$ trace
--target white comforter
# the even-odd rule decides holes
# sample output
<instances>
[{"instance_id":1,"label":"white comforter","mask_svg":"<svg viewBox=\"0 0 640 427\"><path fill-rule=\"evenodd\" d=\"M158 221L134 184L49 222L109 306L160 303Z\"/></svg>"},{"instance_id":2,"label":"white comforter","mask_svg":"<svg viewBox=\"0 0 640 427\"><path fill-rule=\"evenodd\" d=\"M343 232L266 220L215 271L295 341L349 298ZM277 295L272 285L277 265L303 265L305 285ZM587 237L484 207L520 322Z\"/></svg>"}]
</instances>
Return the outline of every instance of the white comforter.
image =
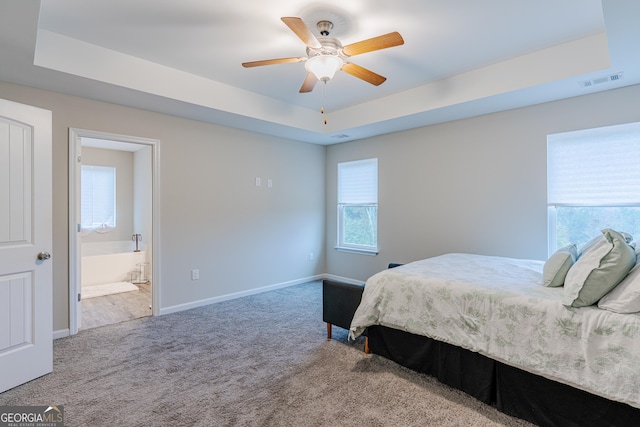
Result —
<instances>
[{"instance_id":1,"label":"white comforter","mask_svg":"<svg viewBox=\"0 0 640 427\"><path fill-rule=\"evenodd\" d=\"M354 316L351 326L350 336L355 339L367 326L381 325L429 337L465 348L530 372L618 401L640 408L640 315L612 313L595 307L573 308L561 305L563 289L542 287L542 261L525 260L465 254L447 254L383 271L367 280L361 303Z\"/></svg>"}]
</instances>

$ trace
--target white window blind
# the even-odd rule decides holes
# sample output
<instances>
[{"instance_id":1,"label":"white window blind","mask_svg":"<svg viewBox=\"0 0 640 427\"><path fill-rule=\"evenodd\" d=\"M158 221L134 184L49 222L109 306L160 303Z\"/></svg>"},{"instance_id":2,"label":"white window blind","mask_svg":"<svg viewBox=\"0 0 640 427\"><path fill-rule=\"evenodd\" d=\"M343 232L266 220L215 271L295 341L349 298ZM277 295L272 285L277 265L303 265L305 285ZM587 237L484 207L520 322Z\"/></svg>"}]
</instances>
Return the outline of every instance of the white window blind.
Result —
<instances>
[{"instance_id":1,"label":"white window blind","mask_svg":"<svg viewBox=\"0 0 640 427\"><path fill-rule=\"evenodd\" d=\"M378 158L362 160L338 163L338 237L336 249L352 251L369 254L378 254L377 233L378 170Z\"/></svg>"},{"instance_id":2,"label":"white window blind","mask_svg":"<svg viewBox=\"0 0 640 427\"><path fill-rule=\"evenodd\" d=\"M88 165L82 165L81 172L81 226L84 231L101 231L103 232L111 230L116 227L116 169L113 167L108 167Z\"/></svg>"},{"instance_id":3,"label":"white window blind","mask_svg":"<svg viewBox=\"0 0 640 427\"><path fill-rule=\"evenodd\" d=\"M378 198L378 158L339 163L338 166L338 204L377 204Z\"/></svg>"},{"instance_id":4,"label":"white window blind","mask_svg":"<svg viewBox=\"0 0 640 427\"><path fill-rule=\"evenodd\" d=\"M640 122L622 125L549 135L547 147L548 153L548 206L615 206L636 205L640 204Z\"/></svg>"}]
</instances>

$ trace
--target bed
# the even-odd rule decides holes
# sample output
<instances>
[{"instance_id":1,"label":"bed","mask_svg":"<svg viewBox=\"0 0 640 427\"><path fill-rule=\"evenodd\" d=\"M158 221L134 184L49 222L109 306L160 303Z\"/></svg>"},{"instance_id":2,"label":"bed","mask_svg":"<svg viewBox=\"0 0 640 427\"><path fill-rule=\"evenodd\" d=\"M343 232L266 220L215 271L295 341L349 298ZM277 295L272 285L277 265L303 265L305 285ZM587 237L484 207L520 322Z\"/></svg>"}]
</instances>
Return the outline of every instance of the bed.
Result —
<instances>
[{"instance_id":1,"label":"bed","mask_svg":"<svg viewBox=\"0 0 640 427\"><path fill-rule=\"evenodd\" d=\"M599 308L595 305L575 308L562 304L566 297L564 287L542 287L544 262L540 261L455 253L414 262L378 273L367 280L362 299L351 322L350 337L355 338L366 330L371 351L389 358L412 369L434 375L444 382L460 389L505 412L541 425L638 425L640 415L640 314L621 314Z\"/></svg>"}]
</instances>

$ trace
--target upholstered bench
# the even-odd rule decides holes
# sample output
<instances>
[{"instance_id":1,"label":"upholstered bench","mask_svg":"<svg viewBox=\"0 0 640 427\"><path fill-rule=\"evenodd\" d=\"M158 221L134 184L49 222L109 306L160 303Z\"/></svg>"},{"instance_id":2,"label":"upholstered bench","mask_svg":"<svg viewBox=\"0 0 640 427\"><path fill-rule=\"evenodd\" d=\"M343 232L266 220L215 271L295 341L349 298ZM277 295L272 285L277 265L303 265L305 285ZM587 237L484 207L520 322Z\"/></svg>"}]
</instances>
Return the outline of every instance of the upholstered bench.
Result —
<instances>
[{"instance_id":1,"label":"upholstered bench","mask_svg":"<svg viewBox=\"0 0 640 427\"><path fill-rule=\"evenodd\" d=\"M331 339L332 335L332 326L334 325L348 330L356 310L361 302L362 294L364 290L364 284L353 284L326 279L323 282L323 320L327 326L327 339ZM365 330L365 352L369 354L368 340L367 335ZM404 265L398 263L390 263L387 268L392 268Z\"/></svg>"},{"instance_id":2,"label":"upholstered bench","mask_svg":"<svg viewBox=\"0 0 640 427\"><path fill-rule=\"evenodd\" d=\"M327 339L331 339L332 333L332 325L334 325L348 330L356 310L360 303L365 284L352 284L325 279L323 282L323 320L327 325Z\"/></svg>"}]
</instances>

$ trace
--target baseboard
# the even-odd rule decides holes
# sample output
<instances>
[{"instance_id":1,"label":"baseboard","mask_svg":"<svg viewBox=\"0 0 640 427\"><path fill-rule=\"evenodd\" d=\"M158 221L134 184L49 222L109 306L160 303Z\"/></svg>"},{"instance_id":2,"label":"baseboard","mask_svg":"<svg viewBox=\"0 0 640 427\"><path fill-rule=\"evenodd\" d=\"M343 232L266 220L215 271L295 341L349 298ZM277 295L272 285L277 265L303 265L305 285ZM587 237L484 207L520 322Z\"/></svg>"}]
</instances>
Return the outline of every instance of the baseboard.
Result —
<instances>
[{"instance_id":1,"label":"baseboard","mask_svg":"<svg viewBox=\"0 0 640 427\"><path fill-rule=\"evenodd\" d=\"M324 274L324 275L323 279L327 279L351 284L361 284L364 282L361 280L352 279L348 278L334 275L330 274Z\"/></svg>"},{"instance_id":2,"label":"baseboard","mask_svg":"<svg viewBox=\"0 0 640 427\"><path fill-rule=\"evenodd\" d=\"M66 337L70 335L70 331L67 327L67 329L65 329L53 331L53 340Z\"/></svg>"},{"instance_id":3,"label":"baseboard","mask_svg":"<svg viewBox=\"0 0 640 427\"><path fill-rule=\"evenodd\" d=\"M248 290L205 299L177 305L163 308L160 308L160 315L169 314L216 303L261 293L283 288L326 278L326 274L322 274L309 277L262 287Z\"/></svg>"},{"instance_id":4,"label":"baseboard","mask_svg":"<svg viewBox=\"0 0 640 427\"><path fill-rule=\"evenodd\" d=\"M225 301L270 291L300 284L318 280L328 279L353 284L361 284L361 280L352 279L335 275L325 273L291 281L276 284L254 289L220 296L192 302L159 309L159 315L163 315L186 310ZM70 336L70 329L65 329L53 331L53 340Z\"/></svg>"}]
</instances>

